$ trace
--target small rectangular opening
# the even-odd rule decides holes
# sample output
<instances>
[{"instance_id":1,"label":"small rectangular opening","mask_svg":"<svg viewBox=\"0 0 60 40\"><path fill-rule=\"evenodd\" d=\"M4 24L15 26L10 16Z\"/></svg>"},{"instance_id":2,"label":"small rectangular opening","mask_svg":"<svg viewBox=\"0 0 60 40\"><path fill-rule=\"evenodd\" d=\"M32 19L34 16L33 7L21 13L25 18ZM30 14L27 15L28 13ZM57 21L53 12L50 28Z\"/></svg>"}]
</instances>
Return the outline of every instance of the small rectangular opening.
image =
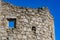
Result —
<instances>
[{"instance_id":1,"label":"small rectangular opening","mask_svg":"<svg viewBox=\"0 0 60 40\"><path fill-rule=\"evenodd\" d=\"M11 28L16 28L16 19L14 18L9 18L7 19L8 21L8 27Z\"/></svg>"},{"instance_id":2,"label":"small rectangular opening","mask_svg":"<svg viewBox=\"0 0 60 40\"><path fill-rule=\"evenodd\" d=\"M36 32L36 27L34 26L32 26L32 30L35 34Z\"/></svg>"}]
</instances>

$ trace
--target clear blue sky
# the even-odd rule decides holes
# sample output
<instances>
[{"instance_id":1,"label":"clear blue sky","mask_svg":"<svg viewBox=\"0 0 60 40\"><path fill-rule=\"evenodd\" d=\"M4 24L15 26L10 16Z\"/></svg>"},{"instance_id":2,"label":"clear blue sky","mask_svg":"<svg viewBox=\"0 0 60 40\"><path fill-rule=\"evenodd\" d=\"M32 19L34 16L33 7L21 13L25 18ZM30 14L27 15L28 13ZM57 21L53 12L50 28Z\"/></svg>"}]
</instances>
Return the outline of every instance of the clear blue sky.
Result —
<instances>
[{"instance_id":1,"label":"clear blue sky","mask_svg":"<svg viewBox=\"0 0 60 40\"><path fill-rule=\"evenodd\" d=\"M18 6L30 7L33 8L44 7L44 6L49 8L50 11L54 18L55 26L55 30L56 34L55 32L56 38L56 40L60 40L60 0L5 0L5 1L15 5Z\"/></svg>"}]
</instances>

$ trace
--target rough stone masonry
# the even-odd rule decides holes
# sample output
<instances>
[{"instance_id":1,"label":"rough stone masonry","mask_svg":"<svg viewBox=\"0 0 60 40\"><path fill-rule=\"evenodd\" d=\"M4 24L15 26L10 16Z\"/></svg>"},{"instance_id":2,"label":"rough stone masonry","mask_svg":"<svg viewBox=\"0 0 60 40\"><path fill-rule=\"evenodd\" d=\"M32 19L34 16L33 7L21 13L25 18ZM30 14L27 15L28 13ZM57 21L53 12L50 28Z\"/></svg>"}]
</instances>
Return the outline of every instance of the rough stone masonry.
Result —
<instances>
[{"instance_id":1,"label":"rough stone masonry","mask_svg":"<svg viewBox=\"0 0 60 40\"><path fill-rule=\"evenodd\" d=\"M11 4L4 2L0 1L0 40L55 40L54 33L54 19L50 13L48 9L49 8L44 7L40 8L31 8L21 7L15 6ZM9 28L8 24L9 26L9 20L15 20L15 24L14 28Z\"/></svg>"}]
</instances>

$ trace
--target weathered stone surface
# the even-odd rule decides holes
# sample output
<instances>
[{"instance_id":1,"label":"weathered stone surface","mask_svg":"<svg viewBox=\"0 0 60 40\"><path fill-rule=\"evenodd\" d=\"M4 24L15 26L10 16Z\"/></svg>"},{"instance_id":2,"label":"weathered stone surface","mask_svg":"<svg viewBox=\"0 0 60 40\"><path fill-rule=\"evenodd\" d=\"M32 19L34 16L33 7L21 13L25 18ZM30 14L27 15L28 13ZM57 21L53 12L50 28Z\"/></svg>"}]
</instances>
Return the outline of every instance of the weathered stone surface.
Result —
<instances>
[{"instance_id":1,"label":"weathered stone surface","mask_svg":"<svg viewBox=\"0 0 60 40\"><path fill-rule=\"evenodd\" d=\"M49 11L48 8L43 8L45 7L41 8L38 8L34 9L30 8L18 7L8 3L2 2L0 0L1 5L0 3L0 40L54 40L54 20ZM16 19L16 27L14 28L13 29L8 27L8 22L7 18L10 19L14 19L12 18ZM32 28L33 26L37 29Z\"/></svg>"}]
</instances>

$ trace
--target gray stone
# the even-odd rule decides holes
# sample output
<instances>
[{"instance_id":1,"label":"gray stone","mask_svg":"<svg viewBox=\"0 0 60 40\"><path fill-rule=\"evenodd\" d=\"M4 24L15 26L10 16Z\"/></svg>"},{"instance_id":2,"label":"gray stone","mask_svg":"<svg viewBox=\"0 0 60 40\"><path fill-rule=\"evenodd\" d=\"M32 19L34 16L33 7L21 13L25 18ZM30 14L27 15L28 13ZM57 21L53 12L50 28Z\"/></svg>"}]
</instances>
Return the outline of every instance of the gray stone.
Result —
<instances>
[{"instance_id":1,"label":"gray stone","mask_svg":"<svg viewBox=\"0 0 60 40\"><path fill-rule=\"evenodd\" d=\"M33 8L27 8L15 6L12 4L7 3L2 1L1 3L1 0L0 1L0 40L55 40L55 39L54 35L55 37L54 32L54 22L53 18L48 9L49 8L42 7L44 8L35 8L37 9ZM13 28L9 28L8 24L9 26L9 20L8 22L7 18L10 19L16 19L16 23L14 25L16 26ZM36 30L35 28L36 26Z\"/></svg>"}]
</instances>

